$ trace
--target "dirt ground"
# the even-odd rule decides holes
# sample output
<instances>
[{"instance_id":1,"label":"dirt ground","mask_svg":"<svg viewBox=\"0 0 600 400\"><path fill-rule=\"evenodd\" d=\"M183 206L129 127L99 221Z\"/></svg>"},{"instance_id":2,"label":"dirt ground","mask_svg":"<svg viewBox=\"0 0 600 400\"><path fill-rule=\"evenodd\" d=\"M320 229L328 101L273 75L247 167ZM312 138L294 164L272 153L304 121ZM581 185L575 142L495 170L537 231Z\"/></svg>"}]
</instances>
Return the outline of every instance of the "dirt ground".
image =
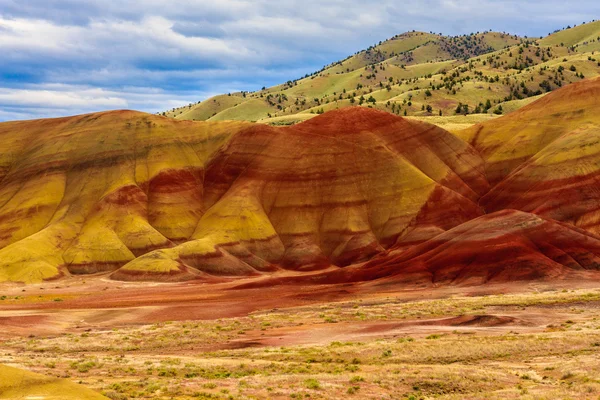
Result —
<instances>
[{"instance_id":1,"label":"dirt ground","mask_svg":"<svg viewBox=\"0 0 600 400\"><path fill-rule=\"evenodd\" d=\"M235 289L244 282L239 280L221 284L182 283L166 284L114 282L101 276L86 276L34 285L0 285L0 363L54 376L65 377L115 399L144 398L172 399L213 398L372 398L382 399L579 398L597 399L600 395L600 282L578 281L519 283L467 287L413 288L370 284L355 285L283 286L255 289Z\"/></svg>"}]
</instances>

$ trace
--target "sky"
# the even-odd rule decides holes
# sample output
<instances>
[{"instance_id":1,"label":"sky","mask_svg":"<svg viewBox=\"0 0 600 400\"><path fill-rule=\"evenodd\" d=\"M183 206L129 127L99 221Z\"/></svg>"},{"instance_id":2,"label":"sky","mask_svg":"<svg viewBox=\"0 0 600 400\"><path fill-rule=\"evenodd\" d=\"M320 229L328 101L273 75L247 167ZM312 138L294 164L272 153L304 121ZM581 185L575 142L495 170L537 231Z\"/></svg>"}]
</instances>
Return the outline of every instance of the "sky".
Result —
<instances>
[{"instance_id":1,"label":"sky","mask_svg":"<svg viewBox=\"0 0 600 400\"><path fill-rule=\"evenodd\" d=\"M532 37L546 35L554 30L600 18L600 3L596 0L580 0L576 4L563 0L377 0L301 0L179 0L175 2L152 0L0 0L0 121L63 116L110 109L133 109L149 112L157 112L199 101L217 94L243 90L252 91L301 77L380 41L406 31L416 30L454 35L490 30L507 32Z\"/></svg>"}]
</instances>

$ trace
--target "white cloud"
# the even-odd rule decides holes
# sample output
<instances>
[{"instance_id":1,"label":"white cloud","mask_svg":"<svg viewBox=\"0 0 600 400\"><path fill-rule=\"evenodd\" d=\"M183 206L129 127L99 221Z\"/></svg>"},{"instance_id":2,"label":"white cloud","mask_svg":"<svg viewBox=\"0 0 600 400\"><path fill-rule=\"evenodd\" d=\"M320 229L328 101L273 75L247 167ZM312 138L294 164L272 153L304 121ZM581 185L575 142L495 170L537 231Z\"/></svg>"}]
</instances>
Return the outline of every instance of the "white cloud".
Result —
<instances>
[{"instance_id":1,"label":"white cloud","mask_svg":"<svg viewBox=\"0 0 600 400\"><path fill-rule=\"evenodd\" d=\"M29 52L34 50L38 54L48 51L59 52L67 54L77 49L75 47L82 45L81 41L81 35L84 31L82 27L60 26L48 21L37 19L12 19L0 18L0 48L4 51Z\"/></svg>"},{"instance_id":2,"label":"white cloud","mask_svg":"<svg viewBox=\"0 0 600 400\"><path fill-rule=\"evenodd\" d=\"M38 90L22 89L4 89L0 88L0 104L15 106L33 106L38 107L46 105L51 105L58 108L79 108L83 107L112 108L127 107L128 104L126 100L113 95L102 89L96 88L91 88L75 91Z\"/></svg>"},{"instance_id":3,"label":"white cloud","mask_svg":"<svg viewBox=\"0 0 600 400\"><path fill-rule=\"evenodd\" d=\"M254 54L237 41L200 37L188 37L172 30L174 22L159 16L149 16L139 21L113 20L109 21L92 19L87 27L65 25L61 26L51 22L42 20L14 19L0 18L0 51L10 55L33 53L40 55L62 56L71 59L83 56L88 56L96 60L134 61L140 57L161 59L179 57L188 57L192 59L220 60L227 59L247 61Z\"/></svg>"},{"instance_id":4,"label":"white cloud","mask_svg":"<svg viewBox=\"0 0 600 400\"><path fill-rule=\"evenodd\" d=\"M117 90L110 90L87 86L59 84L42 84L38 85L27 85L27 88L20 89L4 88L0 87L0 118L8 116L18 119L25 119L40 116L46 117L62 115L66 112L70 114L78 114L107 109L146 109L146 111L157 111L175 107L192 102L200 96L211 96L218 93L207 93L203 92L189 93L189 97L175 95L156 88L134 87Z\"/></svg>"}]
</instances>

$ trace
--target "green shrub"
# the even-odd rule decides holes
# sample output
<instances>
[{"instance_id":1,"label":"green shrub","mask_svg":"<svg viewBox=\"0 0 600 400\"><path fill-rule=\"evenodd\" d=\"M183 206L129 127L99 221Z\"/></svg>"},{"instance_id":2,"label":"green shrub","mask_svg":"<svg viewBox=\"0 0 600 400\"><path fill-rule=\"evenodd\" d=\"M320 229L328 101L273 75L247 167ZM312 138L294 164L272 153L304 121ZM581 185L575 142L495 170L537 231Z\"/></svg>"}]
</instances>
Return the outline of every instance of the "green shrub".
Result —
<instances>
[{"instance_id":1,"label":"green shrub","mask_svg":"<svg viewBox=\"0 0 600 400\"><path fill-rule=\"evenodd\" d=\"M305 381L305 386L309 389L317 390L321 388L319 381L315 379L311 378Z\"/></svg>"}]
</instances>

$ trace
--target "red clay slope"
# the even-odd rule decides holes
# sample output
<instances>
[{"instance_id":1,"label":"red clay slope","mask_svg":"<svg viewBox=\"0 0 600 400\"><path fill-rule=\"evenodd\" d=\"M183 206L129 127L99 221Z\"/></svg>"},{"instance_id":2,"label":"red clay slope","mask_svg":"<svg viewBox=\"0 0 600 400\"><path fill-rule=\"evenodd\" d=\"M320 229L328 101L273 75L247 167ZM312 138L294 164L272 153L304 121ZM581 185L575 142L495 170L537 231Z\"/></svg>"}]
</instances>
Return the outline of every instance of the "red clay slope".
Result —
<instances>
[{"instance_id":1,"label":"red clay slope","mask_svg":"<svg viewBox=\"0 0 600 400\"><path fill-rule=\"evenodd\" d=\"M389 254L375 258L366 264L307 278L299 278L303 282L344 282L381 279L412 284L465 283L478 284L487 282L597 275L599 267L600 199L600 78L571 85L546 96L519 111L473 128L458 135L471 136L469 140L486 161L486 174L495 185L478 202L488 214L463 224L420 245L409 247L397 244ZM299 279L286 279L291 282Z\"/></svg>"},{"instance_id":2,"label":"red clay slope","mask_svg":"<svg viewBox=\"0 0 600 400\"><path fill-rule=\"evenodd\" d=\"M600 211L600 191L596 182L600 167L599 112L600 80L590 80L558 90L521 110L462 133L469 143L440 128L362 107L331 111L299 125L281 128L255 124L184 122L132 112L111 112L62 119L0 124L4 150L0 157L0 280L33 282L68 274L110 271L114 279L173 281L195 279L216 282L228 277L267 276L283 269L290 278L261 280L261 285L282 282L344 282L370 280L410 284L448 284L587 276L598 270ZM497 184L490 188L487 177Z\"/></svg>"},{"instance_id":3,"label":"red clay slope","mask_svg":"<svg viewBox=\"0 0 600 400\"><path fill-rule=\"evenodd\" d=\"M372 261L365 266L365 271L386 271L383 276L395 282L401 281L415 284L419 282L437 284L481 284L489 282L507 282L521 280L556 279L568 276L576 276L578 271L600 271L600 239L583 230L561 223L518 211L512 210L505 210L480 217L451 230L430 241L401 254L391 254L384 258Z\"/></svg>"},{"instance_id":4,"label":"red clay slope","mask_svg":"<svg viewBox=\"0 0 600 400\"><path fill-rule=\"evenodd\" d=\"M73 274L112 272L115 279L151 279L167 281L267 274L279 269L304 271L363 262L398 242L405 246L424 241L482 214L477 200L488 191L482 159L472 147L444 130L429 124L409 121L384 112L359 107L333 111L296 126L280 128L242 123L185 122L129 111L119 111L48 120L1 123L2 150L0 162L0 280L33 282Z\"/></svg>"},{"instance_id":5,"label":"red clay slope","mask_svg":"<svg viewBox=\"0 0 600 400\"><path fill-rule=\"evenodd\" d=\"M248 275L264 273L280 268L299 271L313 270L365 261L397 242L419 243L481 214L477 201L488 189L480 157L471 147L444 130L429 124L409 121L384 112L357 107L333 111L296 126L281 128L257 125L239 132L211 161L204 176L203 201L207 209L190 240L174 248L150 253L131 262L113 276L123 279L129 271L148 271L147 265L159 259L166 263L173 262L214 275Z\"/></svg>"},{"instance_id":6,"label":"red clay slope","mask_svg":"<svg viewBox=\"0 0 600 400\"><path fill-rule=\"evenodd\" d=\"M452 229L426 242L404 251L393 250L362 265L310 276L273 279L244 285L244 287L269 286L276 284L316 283L323 284L357 282L378 280L378 284L400 284L404 286L477 285L493 282L507 282L525 280L545 280L582 277L600 279L600 238L567 224L542 218L535 215L513 210L504 210L491 214L482 216Z\"/></svg>"},{"instance_id":7,"label":"red clay slope","mask_svg":"<svg viewBox=\"0 0 600 400\"><path fill-rule=\"evenodd\" d=\"M520 110L487 124L483 124L470 130L475 136L471 141L482 153L486 161L486 173L496 184L481 200L480 204L489 212L505 209L517 209L569 223L600 235L600 79L591 79L567 86L550 94Z\"/></svg>"}]
</instances>

